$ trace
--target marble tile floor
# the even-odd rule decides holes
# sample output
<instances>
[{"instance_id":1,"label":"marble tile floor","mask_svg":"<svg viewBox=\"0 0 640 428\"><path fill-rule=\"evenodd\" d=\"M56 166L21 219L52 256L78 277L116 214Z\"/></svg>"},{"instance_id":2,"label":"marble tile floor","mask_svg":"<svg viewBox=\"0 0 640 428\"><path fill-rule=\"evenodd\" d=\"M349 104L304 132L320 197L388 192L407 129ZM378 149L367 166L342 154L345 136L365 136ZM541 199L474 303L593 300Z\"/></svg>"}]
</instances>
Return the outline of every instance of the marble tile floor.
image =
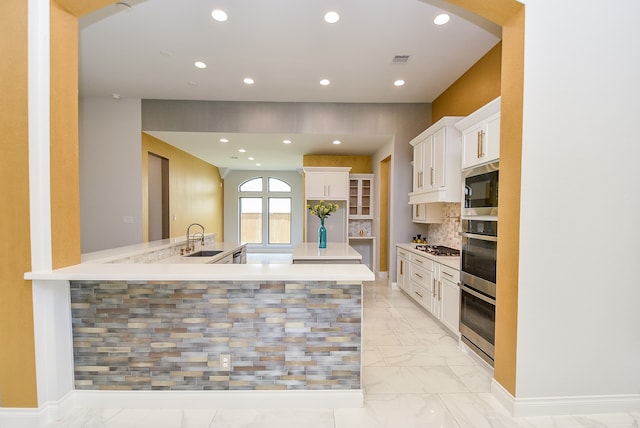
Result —
<instances>
[{"instance_id":1,"label":"marble tile floor","mask_svg":"<svg viewBox=\"0 0 640 428\"><path fill-rule=\"evenodd\" d=\"M550 428L577 428L640 427L640 413L527 418L512 418L490 393L490 374L459 349L456 341L435 321L397 289L392 289L386 279L366 284L364 293L363 372L362 376L365 392L365 404L364 408L332 409L218 409L196 410L174 409L155 410L135 409L75 409L62 420L49 425L45 428L286 428Z\"/></svg>"}]
</instances>

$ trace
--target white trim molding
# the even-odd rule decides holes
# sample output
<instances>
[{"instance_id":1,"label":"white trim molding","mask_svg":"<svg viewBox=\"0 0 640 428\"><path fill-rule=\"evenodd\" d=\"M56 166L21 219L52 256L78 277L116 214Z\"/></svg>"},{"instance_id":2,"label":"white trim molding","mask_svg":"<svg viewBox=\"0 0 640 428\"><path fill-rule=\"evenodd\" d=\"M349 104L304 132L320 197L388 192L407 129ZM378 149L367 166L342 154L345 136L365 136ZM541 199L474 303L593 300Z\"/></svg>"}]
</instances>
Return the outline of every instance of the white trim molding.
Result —
<instances>
[{"instance_id":1,"label":"white trim molding","mask_svg":"<svg viewBox=\"0 0 640 428\"><path fill-rule=\"evenodd\" d=\"M234 408L358 408L364 407L364 391L360 389L344 391L185 391L73 391L59 401L49 402L36 409L0 408L0 427L23 428L38 428L62 418L70 411L78 408L143 409L201 409Z\"/></svg>"},{"instance_id":2,"label":"white trim molding","mask_svg":"<svg viewBox=\"0 0 640 428\"><path fill-rule=\"evenodd\" d=\"M595 396L538 397L515 398L494 379L491 386L491 391L494 397L515 417L528 417L608 413L637 412L640 407L640 394L599 395Z\"/></svg>"}]
</instances>

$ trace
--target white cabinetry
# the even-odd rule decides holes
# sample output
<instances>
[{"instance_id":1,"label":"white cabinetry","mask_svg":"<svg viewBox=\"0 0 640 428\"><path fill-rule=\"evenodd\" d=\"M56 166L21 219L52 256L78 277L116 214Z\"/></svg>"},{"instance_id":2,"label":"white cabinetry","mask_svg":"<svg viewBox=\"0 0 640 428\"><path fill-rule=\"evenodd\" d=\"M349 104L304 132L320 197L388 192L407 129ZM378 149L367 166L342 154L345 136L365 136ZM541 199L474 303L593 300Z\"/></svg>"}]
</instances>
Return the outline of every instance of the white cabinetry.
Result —
<instances>
[{"instance_id":1,"label":"white cabinetry","mask_svg":"<svg viewBox=\"0 0 640 428\"><path fill-rule=\"evenodd\" d=\"M339 210L333 213L325 221L328 242L348 242L349 186L349 175L350 167L305 167L305 204L315 205L321 200L339 204ZM320 220L306 210L305 242L317 241Z\"/></svg>"},{"instance_id":2,"label":"white cabinetry","mask_svg":"<svg viewBox=\"0 0 640 428\"><path fill-rule=\"evenodd\" d=\"M459 285L459 271L443 264L437 263L435 282L436 290L434 294L434 308L433 315L440 320L442 324L457 335L459 334L460 293Z\"/></svg>"},{"instance_id":3,"label":"white cabinetry","mask_svg":"<svg viewBox=\"0 0 640 428\"><path fill-rule=\"evenodd\" d=\"M428 311L433 313L434 273L434 262L428 258L411 253L410 283L410 296Z\"/></svg>"},{"instance_id":4,"label":"white cabinetry","mask_svg":"<svg viewBox=\"0 0 640 428\"><path fill-rule=\"evenodd\" d=\"M408 251L401 248L397 248L397 286L408 294L410 294L410 256Z\"/></svg>"},{"instance_id":5,"label":"white cabinetry","mask_svg":"<svg viewBox=\"0 0 640 428\"><path fill-rule=\"evenodd\" d=\"M451 267L450 263L444 264L431 259L429 255L418 254L414 251L398 246L397 251L397 284L406 294L423 307L455 335L459 336L460 293L459 288L460 274L459 270Z\"/></svg>"},{"instance_id":6,"label":"white cabinetry","mask_svg":"<svg viewBox=\"0 0 640 428\"><path fill-rule=\"evenodd\" d=\"M444 203L431 203L427 204L417 204L413 205L413 222L418 223L443 223L444 219Z\"/></svg>"},{"instance_id":7,"label":"white cabinetry","mask_svg":"<svg viewBox=\"0 0 640 428\"><path fill-rule=\"evenodd\" d=\"M498 160L500 155L500 96L494 100L472 113L468 116L457 123L456 127L462 131L462 170L471 167Z\"/></svg>"},{"instance_id":8,"label":"white cabinetry","mask_svg":"<svg viewBox=\"0 0 640 428\"><path fill-rule=\"evenodd\" d=\"M304 167L305 177L305 196L307 200L348 200L349 173L350 167Z\"/></svg>"},{"instance_id":9,"label":"white cabinetry","mask_svg":"<svg viewBox=\"0 0 640 428\"><path fill-rule=\"evenodd\" d=\"M444 117L413 139L410 143L414 148L413 171L413 191L409 195L409 203L414 204L438 202L459 202L461 195L461 167L460 132L454 125L461 117Z\"/></svg>"},{"instance_id":10,"label":"white cabinetry","mask_svg":"<svg viewBox=\"0 0 640 428\"><path fill-rule=\"evenodd\" d=\"M373 219L373 174L349 174L349 219Z\"/></svg>"}]
</instances>

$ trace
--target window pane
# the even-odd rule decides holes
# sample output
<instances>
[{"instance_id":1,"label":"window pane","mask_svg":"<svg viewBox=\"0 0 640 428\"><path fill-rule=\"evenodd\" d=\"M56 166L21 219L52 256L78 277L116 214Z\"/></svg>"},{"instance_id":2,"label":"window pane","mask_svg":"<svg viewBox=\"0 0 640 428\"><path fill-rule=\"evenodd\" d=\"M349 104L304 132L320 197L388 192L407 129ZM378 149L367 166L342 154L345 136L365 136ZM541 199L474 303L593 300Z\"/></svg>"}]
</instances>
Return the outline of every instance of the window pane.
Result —
<instances>
[{"instance_id":1,"label":"window pane","mask_svg":"<svg viewBox=\"0 0 640 428\"><path fill-rule=\"evenodd\" d=\"M268 191L271 192L291 192L291 186L285 182L276 178L269 177L268 180Z\"/></svg>"},{"instance_id":2,"label":"window pane","mask_svg":"<svg viewBox=\"0 0 640 428\"><path fill-rule=\"evenodd\" d=\"M262 243L262 198L246 198L242 197L240 200L240 239L242 242L253 243Z\"/></svg>"},{"instance_id":3,"label":"window pane","mask_svg":"<svg viewBox=\"0 0 640 428\"><path fill-rule=\"evenodd\" d=\"M269 244L291 244L291 198L269 198L268 202L269 208Z\"/></svg>"},{"instance_id":4,"label":"window pane","mask_svg":"<svg viewBox=\"0 0 640 428\"><path fill-rule=\"evenodd\" d=\"M258 178L251 179L241 184L239 188L240 188L240 192L260 192L262 191L263 181L262 177L256 177Z\"/></svg>"}]
</instances>

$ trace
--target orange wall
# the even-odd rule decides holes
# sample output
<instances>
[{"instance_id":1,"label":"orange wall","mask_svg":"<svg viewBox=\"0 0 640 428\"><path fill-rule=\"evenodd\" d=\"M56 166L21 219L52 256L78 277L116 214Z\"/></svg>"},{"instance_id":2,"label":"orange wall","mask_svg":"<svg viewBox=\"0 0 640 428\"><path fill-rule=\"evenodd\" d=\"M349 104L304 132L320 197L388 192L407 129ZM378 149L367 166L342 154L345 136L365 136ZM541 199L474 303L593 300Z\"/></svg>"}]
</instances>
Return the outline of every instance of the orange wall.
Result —
<instances>
[{"instance_id":1,"label":"orange wall","mask_svg":"<svg viewBox=\"0 0 640 428\"><path fill-rule=\"evenodd\" d=\"M51 156L50 160L51 170L51 216L53 269L80 263L80 222L78 128L78 36L77 19L52 2L51 7Z\"/></svg>"},{"instance_id":2,"label":"orange wall","mask_svg":"<svg viewBox=\"0 0 640 428\"><path fill-rule=\"evenodd\" d=\"M170 222L170 237L185 236L188 225L195 222L202 224L205 228L206 233L216 233L216 241L224 241L223 218L223 193L222 180L218 168L145 133L142 133L142 151L143 241L148 242L148 156L149 152L169 160L169 176Z\"/></svg>"},{"instance_id":3,"label":"orange wall","mask_svg":"<svg viewBox=\"0 0 640 428\"><path fill-rule=\"evenodd\" d=\"M517 327L519 246L522 127L523 80L524 60L524 5L514 0L447 0L453 4L462 7L502 26L503 33L501 50L500 79L500 87L501 105L500 192L499 230L498 239L496 329L494 377L509 393L516 397ZM452 85L451 92L458 91L456 95L445 92L442 96L461 99L461 110L449 110L439 109L442 115L462 114L463 109L471 108L473 103L482 102L480 97L472 103L462 100L461 96L465 85ZM474 71L495 85L495 77L488 73L484 65ZM495 52L489 52L489 57L482 58L495 69ZM462 76L467 84L475 79L470 76ZM486 93L487 101L496 97ZM440 101L445 104L444 98Z\"/></svg>"},{"instance_id":4,"label":"orange wall","mask_svg":"<svg viewBox=\"0 0 640 428\"><path fill-rule=\"evenodd\" d=\"M351 167L350 173L356 174L365 173L372 173L371 160L371 156L339 155L305 155L303 158L303 166L316 167Z\"/></svg>"},{"instance_id":5,"label":"orange wall","mask_svg":"<svg viewBox=\"0 0 640 428\"><path fill-rule=\"evenodd\" d=\"M0 50L2 54L0 62L0 85L3 94L0 109L0 192L4 216L0 224L0 261L0 369L0 398L3 407L33 407L37 406L31 284L23 279L24 272L31 270L30 253L29 172L28 161L27 46L27 2L23 0L2 0L0 4Z\"/></svg>"},{"instance_id":6,"label":"orange wall","mask_svg":"<svg viewBox=\"0 0 640 428\"><path fill-rule=\"evenodd\" d=\"M432 124L445 116L466 116L500 95L501 73L502 43L500 42L485 55L437 98L432 102Z\"/></svg>"}]
</instances>

